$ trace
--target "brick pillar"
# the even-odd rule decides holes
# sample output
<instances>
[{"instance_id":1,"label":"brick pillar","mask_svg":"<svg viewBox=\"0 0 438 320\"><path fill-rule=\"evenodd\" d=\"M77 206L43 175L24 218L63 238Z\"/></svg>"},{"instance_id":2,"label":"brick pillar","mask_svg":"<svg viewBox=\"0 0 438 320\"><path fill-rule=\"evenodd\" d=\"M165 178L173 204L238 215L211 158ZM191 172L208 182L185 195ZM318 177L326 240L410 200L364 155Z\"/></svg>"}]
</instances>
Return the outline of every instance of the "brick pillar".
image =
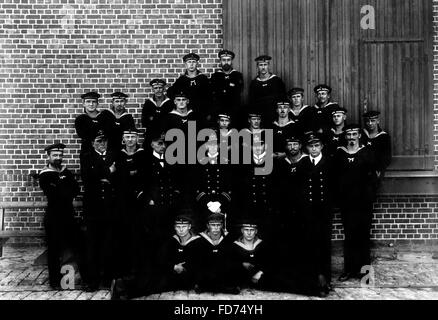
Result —
<instances>
[{"instance_id":1,"label":"brick pillar","mask_svg":"<svg viewBox=\"0 0 438 320\"><path fill-rule=\"evenodd\" d=\"M433 57L434 55L433 63L434 67L433 68L433 96L434 118L434 142L435 170L438 170L438 0L433 0Z\"/></svg>"}]
</instances>

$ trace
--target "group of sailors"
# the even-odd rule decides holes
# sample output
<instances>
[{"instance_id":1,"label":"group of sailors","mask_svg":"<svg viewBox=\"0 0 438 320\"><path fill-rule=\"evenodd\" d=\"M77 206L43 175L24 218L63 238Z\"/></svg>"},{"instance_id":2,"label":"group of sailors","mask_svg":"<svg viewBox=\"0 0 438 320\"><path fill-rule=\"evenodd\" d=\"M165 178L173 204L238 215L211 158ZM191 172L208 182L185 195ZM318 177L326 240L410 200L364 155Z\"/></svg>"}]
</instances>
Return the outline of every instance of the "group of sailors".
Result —
<instances>
[{"instance_id":1,"label":"group of sailors","mask_svg":"<svg viewBox=\"0 0 438 320\"><path fill-rule=\"evenodd\" d=\"M345 263L341 281L362 277L361 268L370 264L370 233L373 204L379 184L391 159L390 136L380 128L380 111L369 111L364 114L364 127L347 122L347 110L330 100L331 88L325 84L314 87L317 103L313 106L304 105L304 89L295 87L286 92L283 81L269 71L271 56L256 57L258 75L250 84L248 105L242 105L243 75L231 67L235 54L227 49L219 52L220 69L208 77L198 70L199 56L191 52L183 57L187 70L167 89L164 79L153 79L150 83L153 95L145 101L141 111L141 123L145 131L141 145L142 132L135 126L136 121L126 108L128 95L122 92L112 93L110 109L98 109L100 94L91 90L81 96L84 112L75 119L76 132L81 140L80 161L80 174L83 187L83 228L81 233L74 216L73 199L82 192L77 179L62 163L65 144L56 143L46 148L48 164L39 174L40 185L48 200L45 222L48 250L49 281L52 287L59 288L63 253L67 248L73 253L87 290L93 291L110 284L113 298L125 298L176 289L237 293L242 286L252 286L263 290L280 291L325 296L331 291L331 238L333 209L339 207L345 234L344 255ZM165 134L171 129L179 129L188 134L189 123L196 123L197 129L210 128L216 133L208 136L202 145L203 155L196 164L181 163L169 164L166 151L171 141L166 141ZM224 154L218 141L226 140L234 128L246 130L251 138L250 143L238 143L237 148L243 154L249 150L250 162L231 163L228 150ZM272 130L273 140L268 139L267 130ZM271 160L272 169L265 164Z\"/></svg>"}]
</instances>

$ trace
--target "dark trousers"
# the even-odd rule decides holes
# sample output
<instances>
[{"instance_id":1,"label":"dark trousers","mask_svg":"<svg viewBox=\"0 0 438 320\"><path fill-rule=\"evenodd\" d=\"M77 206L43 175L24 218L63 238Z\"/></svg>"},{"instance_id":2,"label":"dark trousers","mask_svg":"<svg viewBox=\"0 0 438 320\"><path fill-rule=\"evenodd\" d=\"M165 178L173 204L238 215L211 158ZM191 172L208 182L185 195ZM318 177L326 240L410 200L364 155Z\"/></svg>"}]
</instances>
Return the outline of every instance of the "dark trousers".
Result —
<instances>
[{"instance_id":1,"label":"dark trousers","mask_svg":"<svg viewBox=\"0 0 438 320\"><path fill-rule=\"evenodd\" d=\"M112 233L112 224L110 220L98 219L91 219L86 222L86 234L87 246L86 250L87 272L86 280L89 286L97 289L98 287L104 280L109 281L114 276L113 271L114 262L112 259L113 240Z\"/></svg>"},{"instance_id":2,"label":"dark trousers","mask_svg":"<svg viewBox=\"0 0 438 320\"><path fill-rule=\"evenodd\" d=\"M54 287L59 286L62 277L61 272L62 259L65 253L70 253L77 264L80 265L80 261L77 250L77 245L79 241L79 229L78 231L72 216L71 219L57 219L53 217L49 217L46 215L44 219L44 223L46 235L47 249L47 257L49 280L50 285Z\"/></svg>"},{"instance_id":3,"label":"dark trousers","mask_svg":"<svg viewBox=\"0 0 438 320\"><path fill-rule=\"evenodd\" d=\"M323 275L329 284L331 281L331 247L332 225L332 214L331 209L327 204L316 203L312 205L303 207L301 210L300 215L302 238L304 242L302 246L299 250L303 250L302 255L304 258L304 268L316 277L319 275Z\"/></svg>"},{"instance_id":4,"label":"dark trousers","mask_svg":"<svg viewBox=\"0 0 438 320\"><path fill-rule=\"evenodd\" d=\"M344 244L344 272L360 273L362 267L371 263L370 252L370 233L372 217L372 203L363 204L357 203L359 204L342 207L341 211L344 228L345 239Z\"/></svg>"}]
</instances>

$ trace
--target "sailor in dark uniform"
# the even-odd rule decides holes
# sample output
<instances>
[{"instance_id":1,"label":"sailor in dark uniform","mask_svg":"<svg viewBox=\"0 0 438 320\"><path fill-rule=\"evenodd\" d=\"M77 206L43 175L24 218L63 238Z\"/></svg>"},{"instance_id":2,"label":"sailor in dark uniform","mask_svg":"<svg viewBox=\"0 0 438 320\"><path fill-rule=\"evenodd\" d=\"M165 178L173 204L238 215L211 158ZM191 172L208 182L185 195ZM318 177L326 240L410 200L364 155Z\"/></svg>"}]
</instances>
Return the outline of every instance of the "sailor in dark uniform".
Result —
<instances>
[{"instance_id":1,"label":"sailor in dark uniform","mask_svg":"<svg viewBox=\"0 0 438 320\"><path fill-rule=\"evenodd\" d=\"M188 121L197 121L197 114L192 108L191 101L185 91L175 92L173 97L174 101L174 108L171 112L167 114L164 121L165 121L164 131L176 128L182 130L185 134L187 131Z\"/></svg>"},{"instance_id":2,"label":"sailor in dark uniform","mask_svg":"<svg viewBox=\"0 0 438 320\"><path fill-rule=\"evenodd\" d=\"M207 220L207 229L199 234L201 243L197 254L200 258L199 271L197 278L197 285L195 289L198 292L223 292L227 293L238 294L239 290L234 282L234 278L230 273L232 269L231 252L231 247L232 243L226 232L223 231L224 221L224 216L220 213L212 213Z\"/></svg>"},{"instance_id":3,"label":"sailor in dark uniform","mask_svg":"<svg viewBox=\"0 0 438 320\"><path fill-rule=\"evenodd\" d=\"M197 280L199 272L199 261L203 257L199 255L201 242L200 236L195 234L192 230L192 210L184 209L178 211L173 221L173 235L168 235L165 242L161 244L159 250L155 253L148 251L148 265L134 276L118 278L113 279L111 286L111 300L125 300L147 295L169 291L184 290L190 290L194 287Z\"/></svg>"},{"instance_id":4,"label":"sailor in dark uniform","mask_svg":"<svg viewBox=\"0 0 438 320\"><path fill-rule=\"evenodd\" d=\"M83 105L84 109L84 113L76 117L75 122L75 126L76 132L81 140L81 147L80 156L82 157L83 154L89 152L93 150L92 143L96 132L103 129L103 123L106 123L108 120L108 114L103 113L97 109L99 101L100 95L96 92L88 92L81 95Z\"/></svg>"},{"instance_id":5,"label":"sailor in dark uniform","mask_svg":"<svg viewBox=\"0 0 438 320\"><path fill-rule=\"evenodd\" d=\"M73 206L73 199L79 194L80 188L72 172L62 165L63 157L63 152L65 145L61 143L56 143L45 148L48 159L48 164L39 174L39 184L44 193L47 198L47 206L44 218L44 224L46 235L48 259L49 285L53 288L59 288L61 277L61 259L67 250L74 255L78 254L79 230L74 218L75 212Z\"/></svg>"},{"instance_id":6,"label":"sailor in dark uniform","mask_svg":"<svg viewBox=\"0 0 438 320\"><path fill-rule=\"evenodd\" d=\"M249 103L251 108L255 108L256 112L261 112L264 123L271 123L273 120L275 112L275 104L279 99L283 99L286 93L285 86L281 78L276 75L271 73L269 68L270 66L271 56L263 55L256 58L258 73L257 77L251 81L249 89Z\"/></svg>"},{"instance_id":7,"label":"sailor in dark uniform","mask_svg":"<svg viewBox=\"0 0 438 320\"><path fill-rule=\"evenodd\" d=\"M370 265L370 234L373 206L376 192L375 188L376 184L376 169L374 155L371 149L367 148L360 144L360 127L355 124L345 126L344 130L347 143L346 146L339 147L334 157L335 170L337 177L337 187L338 197L343 198L340 202L341 217L343 222L345 238L344 243L344 272L338 280L345 281L351 278L361 278L361 269L363 266Z\"/></svg>"},{"instance_id":8,"label":"sailor in dark uniform","mask_svg":"<svg viewBox=\"0 0 438 320\"><path fill-rule=\"evenodd\" d=\"M143 183L143 192L139 197L144 204L146 208L144 212L141 224L145 232L145 237L150 239L153 244L152 248L157 249L172 232L171 226L173 218L172 214L175 210L176 205L180 202L180 191L177 178L174 170L174 166L169 165L165 160L166 145L164 139L164 134L156 131L151 137L151 152L144 163L145 173Z\"/></svg>"},{"instance_id":9,"label":"sailor in dark uniform","mask_svg":"<svg viewBox=\"0 0 438 320\"><path fill-rule=\"evenodd\" d=\"M115 155L107 149L108 140L102 131L98 131L93 141L93 150L84 155L81 160L81 175L84 186L84 196L83 200L84 206L84 217L86 225L87 251L87 277L86 281L88 285L87 289L92 291L97 290L104 280L109 280L113 275L110 266L112 266L112 261L110 254L113 246L111 233L115 218L115 174L116 170L115 163Z\"/></svg>"},{"instance_id":10,"label":"sailor in dark uniform","mask_svg":"<svg viewBox=\"0 0 438 320\"><path fill-rule=\"evenodd\" d=\"M174 107L173 101L168 98L165 94L165 90L166 82L161 79L154 79L149 82L153 92L152 96L147 98L144 103L142 109L141 119L142 127L146 128L146 132L143 146L148 148L150 144L150 137L151 133L156 132L162 132L164 124L163 122L168 113L172 111Z\"/></svg>"},{"instance_id":11,"label":"sailor in dark uniform","mask_svg":"<svg viewBox=\"0 0 438 320\"><path fill-rule=\"evenodd\" d=\"M104 132L108 137L108 149L114 153L118 153L122 146L122 141L123 131L131 128L135 127L135 122L133 116L126 111L126 106L128 95L122 92L115 92L111 94L112 99L110 109L102 110L102 114L105 114L105 121L102 122Z\"/></svg>"},{"instance_id":12,"label":"sailor in dark uniform","mask_svg":"<svg viewBox=\"0 0 438 320\"><path fill-rule=\"evenodd\" d=\"M336 153L338 147L345 145L345 135L343 130L346 124L347 110L339 105L333 105L332 118L332 126L329 131L326 132L324 137L325 147L323 153L331 157Z\"/></svg>"},{"instance_id":13,"label":"sailor in dark uniform","mask_svg":"<svg viewBox=\"0 0 438 320\"><path fill-rule=\"evenodd\" d=\"M204 145L206 150L204 156L198 160L199 164L197 167L195 176L196 178L196 191L195 196L198 209L197 216L199 225L205 225L205 221L207 217L203 217L202 214L205 210L208 203L218 201L226 214L230 214L233 185L233 173L229 158L222 156L219 149L217 133L213 133L208 137L208 141Z\"/></svg>"},{"instance_id":14,"label":"sailor in dark uniform","mask_svg":"<svg viewBox=\"0 0 438 320\"><path fill-rule=\"evenodd\" d=\"M218 54L220 61L220 69L217 70L211 75L210 82L212 93L213 103L215 106L216 113L225 113L230 115L235 120L240 119L241 115L241 95L244 83L242 74L234 69L233 68L232 62L235 56L234 52L227 50L221 50Z\"/></svg>"},{"instance_id":15,"label":"sailor in dark uniform","mask_svg":"<svg viewBox=\"0 0 438 320\"><path fill-rule=\"evenodd\" d=\"M198 54L192 53L184 55L183 59L186 69L185 73L179 77L171 87L167 91L169 97L174 97L176 93L183 91L185 92L190 102L191 109L195 112L199 114L201 124L207 125L211 120L212 113L211 106L211 96L209 80L207 76L198 70L198 66L200 58Z\"/></svg>"},{"instance_id":16,"label":"sailor in dark uniform","mask_svg":"<svg viewBox=\"0 0 438 320\"><path fill-rule=\"evenodd\" d=\"M304 97L304 89L297 87L295 87L288 91L287 96L290 102L290 113L289 118L295 122L299 129L299 134L302 135L307 132L312 131L313 127L312 123L314 118L314 108L308 105L305 105L303 101Z\"/></svg>"},{"instance_id":17,"label":"sailor in dark uniform","mask_svg":"<svg viewBox=\"0 0 438 320\"><path fill-rule=\"evenodd\" d=\"M124 130L122 143L123 147L117 156L115 165L117 169L116 176L117 213L115 231L114 233L117 247L115 251L117 267L120 276L134 272L138 264L137 257L137 252L141 250L138 246L140 245L139 237L141 231L139 224L142 208L139 197L142 190L145 177L145 172L146 152L138 145L138 130L135 127Z\"/></svg>"},{"instance_id":18,"label":"sailor in dark uniform","mask_svg":"<svg viewBox=\"0 0 438 320\"><path fill-rule=\"evenodd\" d=\"M185 152L183 160L184 163L177 162L174 166L173 171L181 193L181 205L184 207L192 207L194 199L193 195L194 193L194 186L191 179L192 179L196 169L196 164L192 163L189 164L189 158L194 154L190 154L189 149L189 145L194 142L189 140L189 124L196 124L196 132L199 128L198 127L199 120L197 114L191 108L191 102L185 92L175 92L174 99L175 109L167 115L165 122L166 124L165 130L166 132L171 129L180 129L184 134L185 142L184 146L186 151ZM196 161L196 154L194 156ZM174 140L170 142L176 142Z\"/></svg>"},{"instance_id":19,"label":"sailor in dark uniform","mask_svg":"<svg viewBox=\"0 0 438 320\"><path fill-rule=\"evenodd\" d=\"M233 242L231 253L233 265L233 274L236 279L236 284L240 287L252 287L258 289L263 289L265 274L268 268L267 266L270 260L269 257L269 250L265 243L258 235L258 225L255 219L247 218L241 220L239 225L241 234L239 238Z\"/></svg>"},{"instance_id":20,"label":"sailor in dark uniform","mask_svg":"<svg viewBox=\"0 0 438 320\"><path fill-rule=\"evenodd\" d=\"M299 193L299 188L297 178L297 167L299 162L309 155L302 153L302 145L301 138L297 135L292 135L285 138L284 147L286 155L285 157L274 162L274 169L273 174L275 193L275 202L278 204L280 217L277 228L286 232L279 231L279 237L285 236L290 239L290 235L286 231L288 230L300 228L297 216ZM287 243L288 239L283 239L283 243Z\"/></svg>"},{"instance_id":21,"label":"sailor in dark uniform","mask_svg":"<svg viewBox=\"0 0 438 320\"><path fill-rule=\"evenodd\" d=\"M321 136L316 133L310 133L306 138L306 148L309 155L300 161L297 166L298 193L299 213L299 220L302 224L302 239L304 239L305 247L303 252L306 269L317 283L321 296L326 296L329 292L331 288L331 242L332 214L333 168L331 158L322 153L323 145Z\"/></svg>"},{"instance_id":22,"label":"sailor in dark uniform","mask_svg":"<svg viewBox=\"0 0 438 320\"><path fill-rule=\"evenodd\" d=\"M279 158L283 158L286 156L284 148L285 142L285 138L292 135L296 135L299 133L298 126L294 121L289 118L290 110L290 105L288 101L281 100L277 102L277 106L276 110L277 114L277 119L273 122L271 126L273 130L273 140L274 138L273 153L274 159Z\"/></svg>"},{"instance_id":23,"label":"sailor in dark uniform","mask_svg":"<svg viewBox=\"0 0 438 320\"><path fill-rule=\"evenodd\" d=\"M380 182L383 177L386 169L391 162L391 142L390 135L380 128L380 112L372 110L365 113L363 116L365 124L365 128L363 130L362 139L362 143L367 147L372 149L374 153L376 161L376 165L377 175Z\"/></svg>"},{"instance_id":24,"label":"sailor in dark uniform","mask_svg":"<svg viewBox=\"0 0 438 320\"><path fill-rule=\"evenodd\" d=\"M332 125L332 113L334 106L338 104L330 101L331 94L332 88L324 84L320 84L314 88L314 90L317 100L316 104L313 107L314 116L313 121L313 131L321 134L325 134L329 130Z\"/></svg>"},{"instance_id":25,"label":"sailor in dark uniform","mask_svg":"<svg viewBox=\"0 0 438 320\"><path fill-rule=\"evenodd\" d=\"M238 192L237 198L239 199L241 211L248 210L251 212L251 217L258 219L260 223L260 230L264 235L266 240L269 240L273 232L273 217L276 212L276 208L274 200L274 194L273 175L267 166L269 154L268 153L264 135L256 134L253 137L251 165L243 165L240 174L240 183L241 187L236 189Z\"/></svg>"},{"instance_id":26,"label":"sailor in dark uniform","mask_svg":"<svg viewBox=\"0 0 438 320\"><path fill-rule=\"evenodd\" d=\"M198 255L201 243L200 236L196 234L192 231L192 212L189 210L181 210L179 215L174 219L174 226L175 234L165 242L161 248L157 259L159 279L157 291L162 292L180 290L190 290L194 288L197 273L199 272L199 260L204 257Z\"/></svg>"}]
</instances>

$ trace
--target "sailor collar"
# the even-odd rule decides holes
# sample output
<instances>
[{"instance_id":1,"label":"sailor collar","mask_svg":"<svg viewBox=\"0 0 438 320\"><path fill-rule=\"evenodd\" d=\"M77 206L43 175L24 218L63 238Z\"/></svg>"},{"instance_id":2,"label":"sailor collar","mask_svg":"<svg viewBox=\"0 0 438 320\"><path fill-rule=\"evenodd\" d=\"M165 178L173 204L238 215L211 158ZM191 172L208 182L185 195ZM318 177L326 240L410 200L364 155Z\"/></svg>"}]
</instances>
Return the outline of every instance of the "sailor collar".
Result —
<instances>
[{"instance_id":1,"label":"sailor collar","mask_svg":"<svg viewBox=\"0 0 438 320\"><path fill-rule=\"evenodd\" d=\"M158 107L158 106L155 100L154 101L152 97L149 97L148 100L150 101L157 107L160 108L165 102L169 101L171 100L167 97L163 100L160 106L160 107Z\"/></svg>"},{"instance_id":2,"label":"sailor collar","mask_svg":"<svg viewBox=\"0 0 438 320\"><path fill-rule=\"evenodd\" d=\"M181 246L185 246L189 244L191 242L195 240L200 238L200 236L198 235L194 235L192 234L191 238L188 239L185 244L182 244L180 239L177 235L173 235L173 237Z\"/></svg>"},{"instance_id":3,"label":"sailor collar","mask_svg":"<svg viewBox=\"0 0 438 320\"><path fill-rule=\"evenodd\" d=\"M324 106L326 107L321 107L316 104L314 106L315 108L320 109L324 109L331 105L335 104L339 104L336 102L329 102Z\"/></svg>"},{"instance_id":4,"label":"sailor collar","mask_svg":"<svg viewBox=\"0 0 438 320\"><path fill-rule=\"evenodd\" d=\"M355 152L349 152L344 146L341 146L337 148L340 149L347 153L348 154L353 155L357 153L364 148L364 146L360 146Z\"/></svg>"},{"instance_id":5,"label":"sailor collar","mask_svg":"<svg viewBox=\"0 0 438 320\"><path fill-rule=\"evenodd\" d=\"M216 246L220 244L224 239L224 235L221 235L221 236L217 244L214 244L213 240L210 238L206 232L202 232L198 235L204 238L206 240L211 244L214 246ZM224 232L225 236L227 235L227 232Z\"/></svg>"},{"instance_id":6,"label":"sailor collar","mask_svg":"<svg viewBox=\"0 0 438 320\"><path fill-rule=\"evenodd\" d=\"M380 129L380 130L376 135L375 137L371 138L368 131L365 129L363 129L363 131L368 138L370 139L374 139L381 135L387 134L386 132Z\"/></svg>"},{"instance_id":7,"label":"sailor collar","mask_svg":"<svg viewBox=\"0 0 438 320\"><path fill-rule=\"evenodd\" d=\"M226 74L227 75L231 74L232 73L237 71L235 69L232 69L228 74L224 71L221 69L217 69L217 72Z\"/></svg>"},{"instance_id":8,"label":"sailor collar","mask_svg":"<svg viewBox=\"0 0 438 320\"><path fill-rule=\"evenodd\" d=\"M289 120L288 122L283 125L281 125L277 122L279 121L274 121L273 124L277 126L282 128L287 126L291 124L293 124L296 122L292 120Z\"/></svg>"},{"instance_id":9,"label":"sailor collar","mask_svg":"<svg viewBox=\"0 0 438 320\"><path fill-rule=\"evenodd\" d=\"M243 239L241 238L237 239L239 240L234 241L234 243L242 248L247 251L254 251L259 244L262 243L263 240L258 238L257 239L254 244L252 249L251 249L244 244L241 240Z\"/></svg>"},{"instance_id":10,"label":"sailor collar","mask_svg":"<svg viewBox=\"0 0 438 320\"><path fill-rule=\"evenodd\" d=\"M300 116L299 115L302 111L308 107L309 107L309 105L305 105L301 107L298 111L298 113L296 113L291 107L290 112L292 113L296 116Z\"/></svg>"},{"instance_id":11,"label":"sailor collar","mask_svg":"<svg viewBox=\"0 0 438 320\"><path fill-rule=\"evenodd\" d=\"M42 170L41 170L40 174L48 172L52 172L61 173L66 169L66 167L64 164L59 171L55 169L48 166L48 165Z\"/></svg>"},{"instance_id":12,"label":"sailor collar","mask_svg":"<svg viewBox=\"0 0 438 320\"><path fill-rule=\"evenodd\" d=\"M189 79L193 79L197 77L203 73L201 71L197 69L196 72L196 76L193 77L189 77L188 74L187 69L184 73L183 76L187 77Z\"/></svg>"},{"instance_id":13,"label":"sailor collar","mask_svg":"<svg viewBox=\"0 0 438 320\"><path fill-rule=\"evenodd\" d=\"M272 75L268 78L264 80L260 79L258 75L256 78L256 80L261 82L265 82L275 77L278 77L274 74L270 74Z\"/></svg>"},{"instance_id":14,"label":"sailor collar","mask_svg":"<svg viewBox=\"0 0 438 320\"><path fill-rule=\"evenodd\" d=\"M124 116L129 114L128 113L125 109L121 115L116 115L116 114L112 109L108 109L108 111L112 113L116 119L120 119Z\"/></svg>"},{"instance_id":15,"label":"sailor collar","mask_svg":"<svg viewBox=\"0 0 438 320\"><path fill-rule=\"evenodd\" d=\"M98 152L95 148L94 150L98 155L102 156L106 156L107 152L108 151L104 151L103 153Z\"/></svg>"},{"instance_id":16,"label":"sailor collar","mask_svg":"<svg viewBox=\"0 0 438 320\"><path fill-rule=\"evenodd\" d=\"M266 151L261 154L262 155L257 155L253 154L253 159L256 164L260 164L264 162L265 161Z\"/></svg>"},{"instance_id":17,"label":"sailor collar","mask_svg":"<svg viewBox=\"0 0 438 320\"><path fill-rule=\"evenodd\" d=\"M308 156L307 154L302 154L301 157L294 163L297 163L302 159L305 157L309 157ZM290 164L294 164L289 160L290 159L286 157L285 160L287 162Z\"/></svg>"},{"instance_id":18,"label":"sailor collar","mask_svg":"<svg viewBox=\"0 0 438 320\"><path fill-rule=\"evenodd\" d=\"M138 148L137 148L133 154L130 155L133 155L137 153L137 152L144 151L144 149L140 147ZM126 154L126 155L130 156L125 148L124 148L120 150Z\"/></svg>"},{"instance_id":19,"label":"sailor collar","mask_svg":"<svg viewBox=\"0 0 438 320\"><path fill-rule=\"evenodd\" d=\"M174 114L179 116L181 117L185 117L189 115L189 114L193 112L193 111L194 110L190 109L186 112L188 113L184 115L177 111L178 110L173 110L169 113L172 114Z\"/></svg>"}]
</instances>

